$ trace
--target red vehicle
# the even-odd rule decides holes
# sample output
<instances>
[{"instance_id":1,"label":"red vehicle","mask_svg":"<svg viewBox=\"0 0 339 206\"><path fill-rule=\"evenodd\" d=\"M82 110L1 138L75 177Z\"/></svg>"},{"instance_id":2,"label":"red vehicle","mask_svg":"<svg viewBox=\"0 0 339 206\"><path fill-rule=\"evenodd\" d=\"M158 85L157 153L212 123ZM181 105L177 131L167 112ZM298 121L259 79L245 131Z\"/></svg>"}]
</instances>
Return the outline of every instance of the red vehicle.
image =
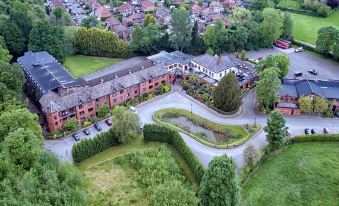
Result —
<instances>
[{"instance_id":1,"label":"red vehicle","mask_svg":"<svg viewBox=\"0 0 339 206\"><path fill-rule=\"evenodd\" d=\"M275 42L275 46L285 49L291 48L292 44L290 41L282 40L284 39L280 39Z\"/></svg>"}]
</instances>

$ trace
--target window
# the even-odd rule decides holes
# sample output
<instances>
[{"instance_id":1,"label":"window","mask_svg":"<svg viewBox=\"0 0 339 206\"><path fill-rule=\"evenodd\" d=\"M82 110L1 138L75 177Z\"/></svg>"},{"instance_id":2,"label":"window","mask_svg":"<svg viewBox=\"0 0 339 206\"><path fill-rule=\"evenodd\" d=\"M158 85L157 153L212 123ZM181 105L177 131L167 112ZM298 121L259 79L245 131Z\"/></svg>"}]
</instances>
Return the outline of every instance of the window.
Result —
<instances>
[{"instance_id":1,"label":"window","mask_svg":"<svg viewBox=\"0 0 339 206\"><path fill-rule=\"evenodd\" d=\"M79 106L79 109L82 109L83 107L83 105L81 103Z\"/></svg>"},{"instance_id":2,"label":"window","mask_svg":"<svg viewBox=\"0 0 339 206\"><path fill-rule=\"evenodd\" d=\"M73 107L69 109L69 112L75 112L75 107Z\"/></svg>"},{"instance_id":3,"label":"window","mask_svg":"<svg viewBox=\"0 0 339 206\"><path fill-rule=\"evenodd\" d=\"M88 112L92 112L93 110L93 108L89 108L88 111Z\"/></svg>"},{"instance_id":4,"label":"window","mask_svg":"<svg viewBox=\"0 0 339 206\"><path fill-rule=\"evenodd\" d=\"M134 94L137 94L138 92L138 90L136 90L135 89Z\"/></svg>"},{"instance_id":5,"label":"window","mask_svg":"<svg viewBox=\"0 0 339 206\"><path fill-rule=\"evenodd\" d=\"M161 81L162 84L166 83L165 82L165 80Z\"/></svg>"},{"instance_id":6,"label":"window","mask_svg":"<svg viewBox=\"0 0 339 206\"><path fill-rule=\"evenodd\" d=\"M150 87L149 85L149 89L153 89L153 85L151 85Z\"/></svg>"},{"instance_id":7,"label":"window","mask_svg":"<svg viewBox=\"0 0 339 206\"><path fill-rule=\"evenodd\" d=\"M152 83L152 80L149 80L149 83Z\"/></svg>"},{"instance_id":8,"label":"window","mask_svg":"<svg viewBox=\"0 0 339 206\"><path fill-rule=\"evenodd\" d=\"M55 122L55 125L58 126L58 122Z\"/></svg>"},{"instance_id":9,"label":"window","mask_svg":"<svg viewBox=\"0 0 339 206\"><path fill-rule=\"evenodd\" d=\"M124 92L124 90L122 90L121 89L120 94L123 94Z\"/></svg>"},{"instance_id":10,"label":"window","mask_svg":"<svg viewBox=\"0 0 339 206\"><path fill-rule=\"evenodd\" d=\"M55 120L57 120L57 116L55 114L54 119Z\"/></svg>"},{"instance_id":11,"label":"window","mask_svg":"<svg viewBox=\"0 0 339 206\"><path fill-rule=\"evenodd\" d=\"M142 93L146 92L146 88L142 88Z\"/></svg>"},{"instance_id":12,"label":"window","mask_svg":"<svg viewBox=\"0 0 339 206\"><path fill-rule=\"evenodd\" d=\"M159 82L155 83L155 86L158 86L159 83L157 83Z\"/></svg>"},{"instance_id":13,"label":"window","mask_svg":"<svg viewBox=\"0 0 339 206\"><path fill-rule=\"evenodd\" d=\"M112 103L115 103L116 101L116 99L112 99Z\"/></svg>"},{"instance_id":14,"label":"window","mask_svg":"<svg viewBox=\"0 0 339 206\"><path fill-rule=\"evenodd\" d=\"M82 111L78 114L83 115L84 115L84 111Z\"/></svg>"}]
</instances>

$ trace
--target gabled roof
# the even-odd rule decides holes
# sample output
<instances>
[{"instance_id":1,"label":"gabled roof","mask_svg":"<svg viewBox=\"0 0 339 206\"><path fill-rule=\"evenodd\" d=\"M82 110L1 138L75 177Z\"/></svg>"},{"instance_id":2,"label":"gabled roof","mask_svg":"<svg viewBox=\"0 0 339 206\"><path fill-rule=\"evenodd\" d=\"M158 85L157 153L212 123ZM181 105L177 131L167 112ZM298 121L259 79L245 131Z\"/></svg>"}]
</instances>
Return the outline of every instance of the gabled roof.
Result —
<instances>
[{"instance_id":1,"label":"gabled roof","mask_svg":"<svg viewBox=\"0 0 339 206\"><path fill-rule=\"evenodd\" d=\"M106 23L108 26L112 26L121 24L121 23L116 17L112 16L110 17L107 19L106 18Z\"/></svg>"},{"instance_id":2,"label":"gabled roof","mask_svg":"<svg viewBox=\"0 0 339 206\"><path fill-rule=\"evenodd\" d=\"M148 57L147 58L155 64L162 64L169 65L177 63L184 64L189 64L191 60L191 56L183 53L179 51L176 51L169 53L165 51L162 51L158 53Z\"/></svg>"},{"instance_id":3,"label":"gabled roof","mask_svg":"<svg viewBox=\"0 0 339 206\"><path fill-rule=\"evenodd\" d=\"M106 8L103 6L99 6L96 10L95 12L97 16L101 17L102 18L106 18L111 16L112 15L108 8Z\"/></svg>"},{"instance_id":4,"label":"gabled roof","mask_svg":"<svg viewBox=\"0 0 339 206\"><path fill-rule=\"evenodd\" d=\"M117 6L118 11L122 12L126 10L133 10L133 6L131 4L124 2L123 4L118 7Z\"/></svg>"},{"instance_id":5,"label":"gabled roof","mask_svg":"<svg viewBox=\"0 0 339 206\"><path fill-rule=\"evenodd\" d=\"M234 63L231 59L231 58L226 55L221 56L221 61L219 65L218 62L217 63L219 57L217 56L212 56L208 54L204 54L196 57L192 59L192 62L196 63L216 73L218 73L222 71L224 71L232 67L234 67Z\"/></svg>"}]
</instances>

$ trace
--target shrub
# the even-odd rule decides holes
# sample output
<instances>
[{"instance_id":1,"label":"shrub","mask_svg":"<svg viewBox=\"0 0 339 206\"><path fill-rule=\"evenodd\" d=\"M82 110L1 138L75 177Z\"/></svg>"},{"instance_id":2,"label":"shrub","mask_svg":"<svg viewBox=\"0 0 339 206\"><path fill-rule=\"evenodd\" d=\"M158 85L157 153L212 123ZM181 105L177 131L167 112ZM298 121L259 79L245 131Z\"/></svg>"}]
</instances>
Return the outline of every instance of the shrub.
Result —
<instances>
[{"instance_id":1,"label":"shrub","mask_svg":"<svg viewBox=\"0 0 339 206\"><path fill-rule=\"evenodd\" d=\"M316 134L314 135L303 135L297 136L293 138L290 139L290 143L305 142L322 142L335 141L339 141L339 134Z\"/></svg>"},{"instance_id":2,"label":"shrub","mask_svg":"<svg viewBox=\"0 0 339 206\"><path fill-rule=\"evenodd\" d=\"M165 142L174 147L182 157L190 168L195 176L198 182L201 182L202 178L204 174L205 170L203 166L200 161L196 158L190 149L183 140L178 132L159 125L153 124L146 124L143 129L144 139L147 142L152 141Z\"/></svg>"},{"instance_id":3,"label":"shrub","mask_svg":"<svg viewBox=\"0 0 339 206\"><path fill-rule=\"evenodd\" d=\"M88 119L86 120L82 123L83 128L84 127L86 127L92 124L92 122Z\"/></svg>"},{"instance_id":4,"label":"shrub","mask_svg":"<svg viewBox=\"0 0 339 206\"><path fill-rule=\"evenodd\" d=\"M78 143L73 146L72 151L73 160L76 164L94 155L103 151L108 148L118 144L118 138L114 136L114 133L112 129L108 130L108 131L97 134L94 138L90 139L84 139L82 140Z\"/></svg>"},{"instance_id":5,"label":"shrub","mask_svg":"<svg viewBox=\"0 0 339 206\"><path fill-rule=\"evenodd\" d=\"M244 154L245 164L251 166L255 166L257 163L260 157L260 152L254 145L250 145L248 146L247 146L244 152Z\"/></svg>"},{"instance_id":6,"label":"shrub","mask_svg":"<svg viewBox=\"0 0 339 206\"><path fill-rule=\"evenodd\" d=\"M102 106L100 108L99 106L98 113L98 117L101 118L105 117L109 112L109 108L107 104L106 104Z\"/></svg>"},{"instance_id":7,"label":"shrub","mask_svg":"<svg viewBox=\"0 0 339 206\"><path fill-rule=\"evenodd\" d=\"M78 125L77 119L75 118L69 118L71 119L67 120L67 122L63 124L62 129L64 131L73 131Z\"/></svg>"}]
</instances>

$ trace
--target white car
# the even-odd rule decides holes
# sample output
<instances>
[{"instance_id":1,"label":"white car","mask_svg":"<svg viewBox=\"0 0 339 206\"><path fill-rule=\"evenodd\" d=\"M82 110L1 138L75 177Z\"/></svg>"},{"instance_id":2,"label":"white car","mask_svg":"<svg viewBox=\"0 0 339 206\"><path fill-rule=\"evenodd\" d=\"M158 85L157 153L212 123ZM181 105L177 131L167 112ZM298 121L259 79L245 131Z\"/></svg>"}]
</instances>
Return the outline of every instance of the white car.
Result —
<instances>
[{"instance_id":1,"label":"white car","mask_svg":"<svg viewBox=\"0 0 339 206\"><path fill-rule=\"evenodd\" d=\"M303 51L303 47L298 47L300 48L296 48L295 51L297 53L302 52Z\"/></svg>"},{"instance_id":2,"label":"white car","mask_svg":"<svg viewBox=\"0 0 339 206\"><path fill-rule=\"evenodd\" d=\"M135 113L137 113L137 111L135 107L131 106L130 109L132 111Z\"/></svg>"}]
</instances>

